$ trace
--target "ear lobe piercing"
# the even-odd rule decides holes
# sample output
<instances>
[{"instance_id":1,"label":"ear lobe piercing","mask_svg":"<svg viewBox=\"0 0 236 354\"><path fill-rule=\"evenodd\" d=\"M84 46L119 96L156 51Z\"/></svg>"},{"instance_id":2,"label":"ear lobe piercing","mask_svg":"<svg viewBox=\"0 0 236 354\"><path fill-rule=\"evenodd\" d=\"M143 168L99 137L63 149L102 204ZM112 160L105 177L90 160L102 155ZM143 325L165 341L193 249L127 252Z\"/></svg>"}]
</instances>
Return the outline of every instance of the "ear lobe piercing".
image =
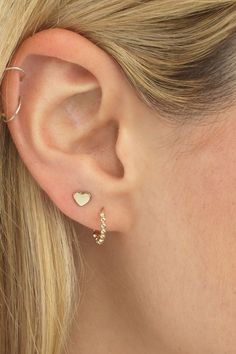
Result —
<instances>
[{"instance_id":1,"label":"ear lobe piercing","mask_svg":"<svg viewBox=\"0 0 236 354\"><path fill-rule=\"evenodd\" d=\"M2 120L6 123L14 119L20 110L21 106L21 97L19 97L19 101L18 106L14 114L10 117ZM22 68L15 66L11 66L13 67L9 67L4 70L4 72L10 70L17 70L24 74L23 77L21 75L20 80L21 82L26 73L25 72ZM1 117L5 117L7 116L3 113L1 113Z\"/></svg>"},{"instance_id":2,"label":"ear lobe piercing","mask_svg":"<svg viewBox=\"0 0 236 354\"><path fill-rule=\"evenodd\" d=\"M106 219L104 209L103 207L100 212L101 228L100 232L96 230L93 231L93 236L97 244L100 245L104 243L106 235ZM73 197L75 201L79 206L83 206L87 204L91 199L91 194L88 192L75 192L73 195Z\"/></svg>"},{"instance_id":3,"label":"ear lobe piercing","mask_svg":"<svg viewBox=\"0 0 236 354\"><path fill-rule=\"evenodd\" d=\"M75 201L79 206L83 206L87 204L91 199L91 194L88 192L75 192L73 195L73 197Z\"/></svg>"}]
</instances>

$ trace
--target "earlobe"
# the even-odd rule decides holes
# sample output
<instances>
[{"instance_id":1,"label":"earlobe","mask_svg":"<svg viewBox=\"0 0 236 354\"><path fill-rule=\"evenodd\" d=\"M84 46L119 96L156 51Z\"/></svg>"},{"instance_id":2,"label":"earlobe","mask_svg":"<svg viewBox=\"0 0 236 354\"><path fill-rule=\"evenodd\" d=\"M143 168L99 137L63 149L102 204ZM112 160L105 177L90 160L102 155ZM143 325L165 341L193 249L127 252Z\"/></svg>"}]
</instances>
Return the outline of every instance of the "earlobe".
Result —
<instances>
[{"instance_id":1,"label":"earlobe","mask_svg":"<svg viewBox=\"0 0 236 354\"><path fill-rule=\"evenodd\" d=\"M121 73L109 56L99 48L82 36L71 31L60 29L51 29L37 33L24 41L15 54L9 67L16 66L23 69L25 73L23 81L19 81L19 75L13 70L6 73L4 77L2 89L5 116L13 115L20 95L22 103L17 118L8 123L12 137L21 157L32 175L61 211L71 218L94 230L99 230L101 223L100 214L103 207L105 211L108 231L116 231L125 232L132 224L132 210L130 202L130 183L124 172L128 166L123 163L122 156L117 156L117 151L123 151L122 147L117 146L118 142L122 142L122 138L118 136L122 117L126 114L126 105L121 103L125 93L122 83L123 78ZM82 195L83 191L88 191L87 196L90 195L89 202L82 201Z\"/></svg>"}]
</instances>

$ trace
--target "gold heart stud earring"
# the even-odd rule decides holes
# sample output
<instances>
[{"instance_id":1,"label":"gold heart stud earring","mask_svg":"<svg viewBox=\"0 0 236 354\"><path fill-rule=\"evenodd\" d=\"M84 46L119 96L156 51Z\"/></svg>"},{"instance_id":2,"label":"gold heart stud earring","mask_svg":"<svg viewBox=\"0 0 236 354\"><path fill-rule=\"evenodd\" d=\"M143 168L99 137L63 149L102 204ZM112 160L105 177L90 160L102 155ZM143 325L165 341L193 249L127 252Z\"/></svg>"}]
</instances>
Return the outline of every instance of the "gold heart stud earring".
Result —
<instances>
[{"instance_id":1,"label":"gold heart stud earring","mask_svg":"<svg viewBox=\"0 0 236 354\"><path fill-rule=\"evenodd\" d=\"M88 192L75 192L73 195L73 197L75 201L79 206L83 206L87 204L91 199L91 194Z\"/></svg>"}]
</instances>

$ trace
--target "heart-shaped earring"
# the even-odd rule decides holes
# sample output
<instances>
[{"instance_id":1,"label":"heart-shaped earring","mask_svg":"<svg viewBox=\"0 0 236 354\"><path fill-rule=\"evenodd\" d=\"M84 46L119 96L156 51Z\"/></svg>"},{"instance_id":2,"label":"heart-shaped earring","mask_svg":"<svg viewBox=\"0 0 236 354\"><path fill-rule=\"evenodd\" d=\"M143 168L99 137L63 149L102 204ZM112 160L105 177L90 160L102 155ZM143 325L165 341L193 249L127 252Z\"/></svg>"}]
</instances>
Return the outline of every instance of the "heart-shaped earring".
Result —
<instances>
[{"instance_id":1,"label":"heart-shaped earring","mask_svg":"<svg viewBox=\"0 0 236 354\"><path fill-rule=\"evenodd\" d=\"M73 197L75 201L79 206L83 206L87 204L91 199L91 194L88 192L75 192L73 195Z\"/></svg>"}]
</instances>

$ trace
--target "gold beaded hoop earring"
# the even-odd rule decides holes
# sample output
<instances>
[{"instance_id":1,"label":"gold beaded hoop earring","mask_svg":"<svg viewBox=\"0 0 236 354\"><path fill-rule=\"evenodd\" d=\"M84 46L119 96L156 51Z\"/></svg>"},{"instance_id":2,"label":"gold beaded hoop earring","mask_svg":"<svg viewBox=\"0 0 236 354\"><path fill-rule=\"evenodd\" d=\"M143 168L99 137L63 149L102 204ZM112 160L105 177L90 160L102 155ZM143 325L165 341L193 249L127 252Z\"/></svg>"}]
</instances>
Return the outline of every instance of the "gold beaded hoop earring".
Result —
<instances>
[{"instance_id":1,"label":"gold beaded hoop earring","mask_svg":"<svg viewBox=\"0 0 236 354\"><path fill-rule=\"evenodd\" d=\"M101 225L101 232L94 230L93 235L97 244L100 245L104 243L106 236L106 219L104 209L103 207L100 213Z\"/></svg>"}]
</instances>

